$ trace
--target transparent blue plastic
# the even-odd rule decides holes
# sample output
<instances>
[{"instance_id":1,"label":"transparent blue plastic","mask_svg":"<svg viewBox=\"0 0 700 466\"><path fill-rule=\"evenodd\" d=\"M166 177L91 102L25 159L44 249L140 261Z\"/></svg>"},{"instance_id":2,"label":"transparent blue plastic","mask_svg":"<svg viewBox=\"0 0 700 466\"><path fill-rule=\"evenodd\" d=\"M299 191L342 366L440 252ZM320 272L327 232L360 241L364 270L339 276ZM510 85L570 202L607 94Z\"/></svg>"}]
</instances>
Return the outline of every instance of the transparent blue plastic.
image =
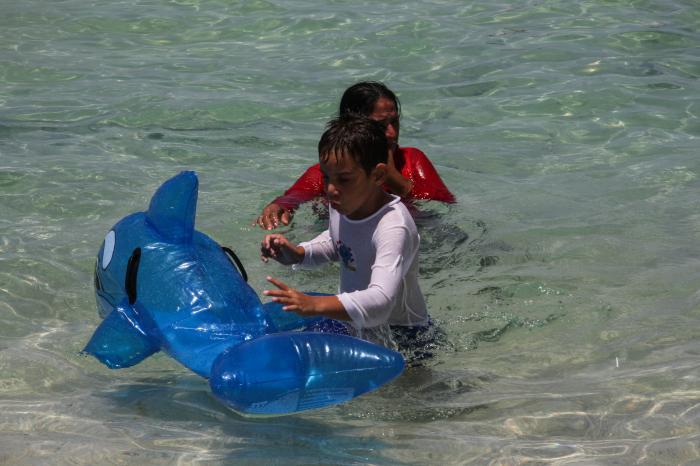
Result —
<instances>
[{"instance_id":1,"label":"transparent blue plastic","mask_svg":"<svg viewBox=\"0 0 700 466\"><path fill-rule=\"evenodd\" d=\"M104 318L84 350L111 368L131 367L160 349L209 381L214 395L234 410L248 415L282 415L340 403L384 385L402 372L405 363L400 353L343 334L345 326L327 319L309 319L285 312L275 303L262 304L256 293L244 280L233 259L218 243L194 228L199 180L194 172L188 171L171 178L156 191L146 212L134 213L122 219L108 233L98 254L95 272L95 284L99 315Z\"/></svg>"}]
</instances>

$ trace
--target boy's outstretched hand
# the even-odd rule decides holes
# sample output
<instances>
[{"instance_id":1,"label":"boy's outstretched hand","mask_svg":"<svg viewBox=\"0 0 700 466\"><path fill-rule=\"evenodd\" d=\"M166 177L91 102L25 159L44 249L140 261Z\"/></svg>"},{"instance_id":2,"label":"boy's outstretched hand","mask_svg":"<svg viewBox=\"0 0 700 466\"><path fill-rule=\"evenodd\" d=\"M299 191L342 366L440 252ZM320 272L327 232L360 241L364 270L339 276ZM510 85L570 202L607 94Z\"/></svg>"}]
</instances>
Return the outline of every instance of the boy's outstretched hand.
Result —
<instances>
[{"instance_id":1,"label":"boy's outstretched hand","mask_svg":"<svg viewBox=\"0 0 700 466\"><path fill-rule=\"evenodd\" d=\"M261 260L266 263L271 258L285 265L290 265L298 263L302 261L304 257L304 248L291 243L287 238L280 234L268 234L263 239L261 245Z\"/></svg>"},{"instance_id":2,"label":"boy's outstretched hand","mask_svg":"<svg viewBox=\"0 0 700 466\"><path fill-rule=\"evenodd\" d=\"M316 317L321 316L337 320L351 320L339 299L335 296L313 296L307 295L287 285L279 280L268 276L267 280L279 289L273 290L265 290L262 294L272 297L272 301L283 305L283 310L294 312L304 317Z\"/></svg>"}]
</instances>

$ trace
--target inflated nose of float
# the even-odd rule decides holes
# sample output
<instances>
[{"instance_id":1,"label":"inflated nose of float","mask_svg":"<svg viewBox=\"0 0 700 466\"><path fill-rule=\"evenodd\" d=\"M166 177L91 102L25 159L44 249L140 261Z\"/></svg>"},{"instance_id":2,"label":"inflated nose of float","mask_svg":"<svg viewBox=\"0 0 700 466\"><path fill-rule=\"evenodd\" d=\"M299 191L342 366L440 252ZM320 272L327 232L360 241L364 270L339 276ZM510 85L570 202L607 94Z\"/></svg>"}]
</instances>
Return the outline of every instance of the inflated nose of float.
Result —
<instances>
[{"instance_id":1,"label":"inflated nose of float","mask_svg":"<svg viewBox=\"0 0 700 466\"><path fill-rule=\"evenodd\" d=\"M359 395L376 389L401 374L404 367L404 359L399 353L363 340L341 335L308 332L293 332L267 335L228 349L215 360L211 368L210 386L215 396L234 410L244 415L283 415L305 410L316 409L347 401Z\"/></svg>"}]
</instances>

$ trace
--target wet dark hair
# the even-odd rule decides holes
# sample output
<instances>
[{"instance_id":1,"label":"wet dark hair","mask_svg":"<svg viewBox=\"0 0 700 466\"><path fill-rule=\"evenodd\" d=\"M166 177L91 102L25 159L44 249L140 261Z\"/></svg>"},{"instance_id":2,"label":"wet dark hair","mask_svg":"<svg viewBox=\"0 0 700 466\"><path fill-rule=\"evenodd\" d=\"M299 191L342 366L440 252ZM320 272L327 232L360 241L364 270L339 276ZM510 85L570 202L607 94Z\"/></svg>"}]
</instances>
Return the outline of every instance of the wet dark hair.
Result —
<instances>
[{"instance_id":1,"label":"wet dark hair","mask_svg":"<svg viewBox=\"0 0 700 466\"><path fill-rule=\"evenodd\" d=\"M369 175L378 163L387 163L387 155L388 145L383 126L374 120L354 114L346 114L329 121L318 145L319 159L324 162L332 155L339 157L350 156Z\"/></svg>"},{"instance_id":2,"label":"wet dark hair","mask_svg":"<svg viewBox=\"0 0 700 466\"><path fill-rule=\"evenodd\" d=\"M363 81L355 84L346 89L341 99L339 107L339 115L343 115L352 113L364 116L368 116L373 112L375 103L382 97L389 99L393 102L399 115L400 115L400 103L396 95L387 86L380 82L370 81Z\"/></svg>"}]
</instances>

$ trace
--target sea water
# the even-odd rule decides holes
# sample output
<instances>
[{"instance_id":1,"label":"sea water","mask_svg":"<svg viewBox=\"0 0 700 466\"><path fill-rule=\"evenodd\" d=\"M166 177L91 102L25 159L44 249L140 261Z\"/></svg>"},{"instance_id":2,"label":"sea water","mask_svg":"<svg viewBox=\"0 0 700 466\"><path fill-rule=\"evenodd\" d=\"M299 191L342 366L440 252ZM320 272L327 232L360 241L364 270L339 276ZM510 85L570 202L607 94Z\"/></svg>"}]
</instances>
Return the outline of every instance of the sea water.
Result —
<instances>
[{"instance_id":1,"label":"sea water","mask_svg":"<svg viewBox=\"0 0 700 466\"><path fill-rule=\"evenodd\" d=\"M700 4L695 0L360 1L254 0L3 1L0 16L0 464L430 464L687 465L700 463L700 97ZM340 406L292 416L259 420L240 417L212 398L206 382L161 353L132 368L112 371L79 353L98 324L92 280L95 256L106 231L125 214L145 209L155 187L183 169L196 170L201 176L197 228L238 252L258 293L267 288L265 276L271 274L303 289L331 292L337 287L335 268L302 273L258 261L262 230L250 225L261 209L316 160L316 142L346 87L360 80L381 80L398 93L402 103L401 144L423 149L459 201L453 206L425 202L416 216L421 234L421 280L430 311L447 335L431 362L408 370L389 386ZM310 205L304 206L286 232L295 240L309 239L325 227Z\"/></svg>"}]
</instances>

